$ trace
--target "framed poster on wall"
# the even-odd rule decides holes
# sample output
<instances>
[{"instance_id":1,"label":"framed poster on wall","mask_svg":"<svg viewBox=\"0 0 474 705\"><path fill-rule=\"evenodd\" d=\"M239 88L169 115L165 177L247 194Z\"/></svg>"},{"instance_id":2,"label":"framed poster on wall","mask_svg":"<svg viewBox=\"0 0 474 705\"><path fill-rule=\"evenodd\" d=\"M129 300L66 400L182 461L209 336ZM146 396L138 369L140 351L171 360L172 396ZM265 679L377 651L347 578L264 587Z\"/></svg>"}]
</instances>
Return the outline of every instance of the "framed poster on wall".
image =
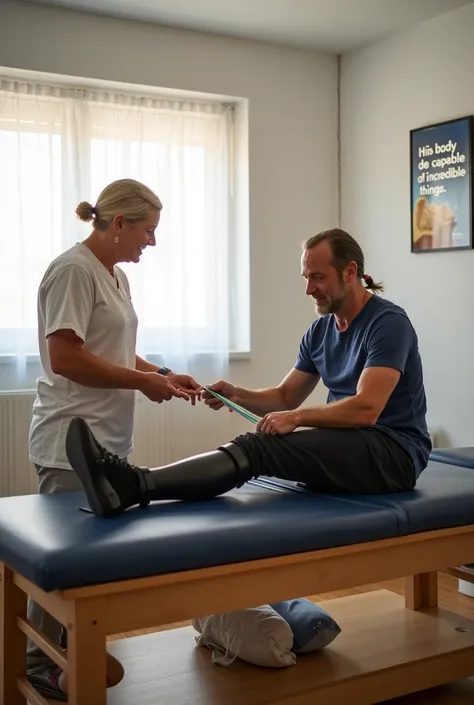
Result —
<instances>
[{"instance_id":1,"label":"framed poster on wall","mask_svg":"<svg viewBox=\"0 0 474 705\"><path fill-rule=\"evenodd\" d=\"M411 251L415 253L467 249L472 249L472 116L460 118L415 129L410 131L411 211Z\"/></svg>"}]
</instances>

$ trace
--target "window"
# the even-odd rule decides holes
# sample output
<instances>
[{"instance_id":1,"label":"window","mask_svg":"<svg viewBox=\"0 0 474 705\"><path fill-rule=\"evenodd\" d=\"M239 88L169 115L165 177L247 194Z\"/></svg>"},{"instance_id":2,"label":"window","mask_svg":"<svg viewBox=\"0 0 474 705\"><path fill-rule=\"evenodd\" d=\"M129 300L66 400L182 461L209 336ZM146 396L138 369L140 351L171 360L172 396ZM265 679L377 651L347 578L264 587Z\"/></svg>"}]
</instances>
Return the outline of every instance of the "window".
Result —
<instances>
[{"instance_id":1,"label":"window","mask_svg":"<svg viewBox=\"0 0 474 705\"><path fill-rule=\"evenodd\" d=\"M235 188L235 105L218 102L190 101L4 80L0 82L0 203L4 221L1 235L3 256L0 260L0 360L15 367L8 372L9 385L0 371L0 388L30 388L34 385L29 364L38 360L36 299L39 282L52 258L88 235L91 227L76 220L74 212L80 200L94 202L102 188L115 178L130 177L143 181L157 193L165 206L157 232L157 246L146 251L139 265L121 264L130 280L132 297L139 319L138 354L170 363L180 360L181 366L195 356L227 357L232 351L247 348L246 319L238 304L245 300L245 266L236 266L242 259L242 242L238 243Z\"/></svg>"}]
</instances>

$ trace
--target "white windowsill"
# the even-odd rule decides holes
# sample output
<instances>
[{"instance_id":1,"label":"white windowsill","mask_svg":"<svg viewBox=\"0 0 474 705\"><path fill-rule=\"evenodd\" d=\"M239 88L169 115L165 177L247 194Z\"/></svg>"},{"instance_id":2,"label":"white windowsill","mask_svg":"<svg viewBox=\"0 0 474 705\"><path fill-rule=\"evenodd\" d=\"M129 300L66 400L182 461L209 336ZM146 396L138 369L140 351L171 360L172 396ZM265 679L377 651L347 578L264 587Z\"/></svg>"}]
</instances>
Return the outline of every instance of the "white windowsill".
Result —
<instances>
[{"instance_id":1,"label":"white windowsill","mask_svg":"<svg viewBox=\"0 0 474 705\"><path fill-rule=\"evenodd\" d=\"M234 351L229 354L229 358L231 362L249 361L251 359L251 355L250 351ZM0 355L0 365L9 365L14 364L17 359L17 356L11 355ZM26 355L26 364L40 364L39 355Z\"/></svg>"}]
</instances>

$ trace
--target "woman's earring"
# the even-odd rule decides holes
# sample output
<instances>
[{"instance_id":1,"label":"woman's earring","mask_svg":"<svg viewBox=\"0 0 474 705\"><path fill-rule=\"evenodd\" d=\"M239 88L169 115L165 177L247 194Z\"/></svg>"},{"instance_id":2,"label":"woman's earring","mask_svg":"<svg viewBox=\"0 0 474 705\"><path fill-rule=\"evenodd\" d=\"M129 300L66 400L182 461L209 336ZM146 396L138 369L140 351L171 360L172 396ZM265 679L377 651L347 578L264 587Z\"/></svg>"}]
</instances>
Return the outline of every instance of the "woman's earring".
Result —
<instances>
[{"instance_id":1,"label":"woman's earring","mask_svg":"<svg viewBox=\"0 0 474 705\"><path fill-rule=\"evenodd\" d=\"M117 245L119 242L119 236L117 236L119 235L115 236L114 240Z\"/></svg>"}]
</instances>

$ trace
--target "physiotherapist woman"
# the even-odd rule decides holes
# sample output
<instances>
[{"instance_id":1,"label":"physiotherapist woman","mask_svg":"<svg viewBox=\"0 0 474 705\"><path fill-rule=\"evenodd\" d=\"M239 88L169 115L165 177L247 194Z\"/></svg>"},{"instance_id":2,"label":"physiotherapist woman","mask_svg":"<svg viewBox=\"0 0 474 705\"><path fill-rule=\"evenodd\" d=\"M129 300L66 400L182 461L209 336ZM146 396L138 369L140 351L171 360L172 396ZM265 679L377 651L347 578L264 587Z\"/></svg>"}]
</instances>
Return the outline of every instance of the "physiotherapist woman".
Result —
<instances>
[{"instance_id":1,"label":"physiotherapist woman","mask_svg":"<svg viewBox=\"0 0 474 705\"><path fill-rule=\"evenodd\" d=\"M137 316L133 306L128 279L118 264L122 262L138 263L148 247L153 246L162 208L160 200L146 185L131 179L122 179L110 183L100 194L95 205L83 201L77 206L76 215L80 220L93 223L89 236L61 254L48 266L40 285L38 295L38 333L42 375L38 380L29 437L30 458L36 467L39 493L78 491L83 489L68 462L65 451L65 437L71 418L79 415L86 420L102 444L120 458L127 458L133 450L134 411L136 389L158 404L176 397L193 402L200 387L192 377L150 364L136 354ZM66 701L64 673L36 646L29 641L27 659L28 675L31 682L46 698ZM32 623L58 645L67 648L67 636L61 626L37 604L30 600L27 614Z\"/></svg>"}]
</instances>

